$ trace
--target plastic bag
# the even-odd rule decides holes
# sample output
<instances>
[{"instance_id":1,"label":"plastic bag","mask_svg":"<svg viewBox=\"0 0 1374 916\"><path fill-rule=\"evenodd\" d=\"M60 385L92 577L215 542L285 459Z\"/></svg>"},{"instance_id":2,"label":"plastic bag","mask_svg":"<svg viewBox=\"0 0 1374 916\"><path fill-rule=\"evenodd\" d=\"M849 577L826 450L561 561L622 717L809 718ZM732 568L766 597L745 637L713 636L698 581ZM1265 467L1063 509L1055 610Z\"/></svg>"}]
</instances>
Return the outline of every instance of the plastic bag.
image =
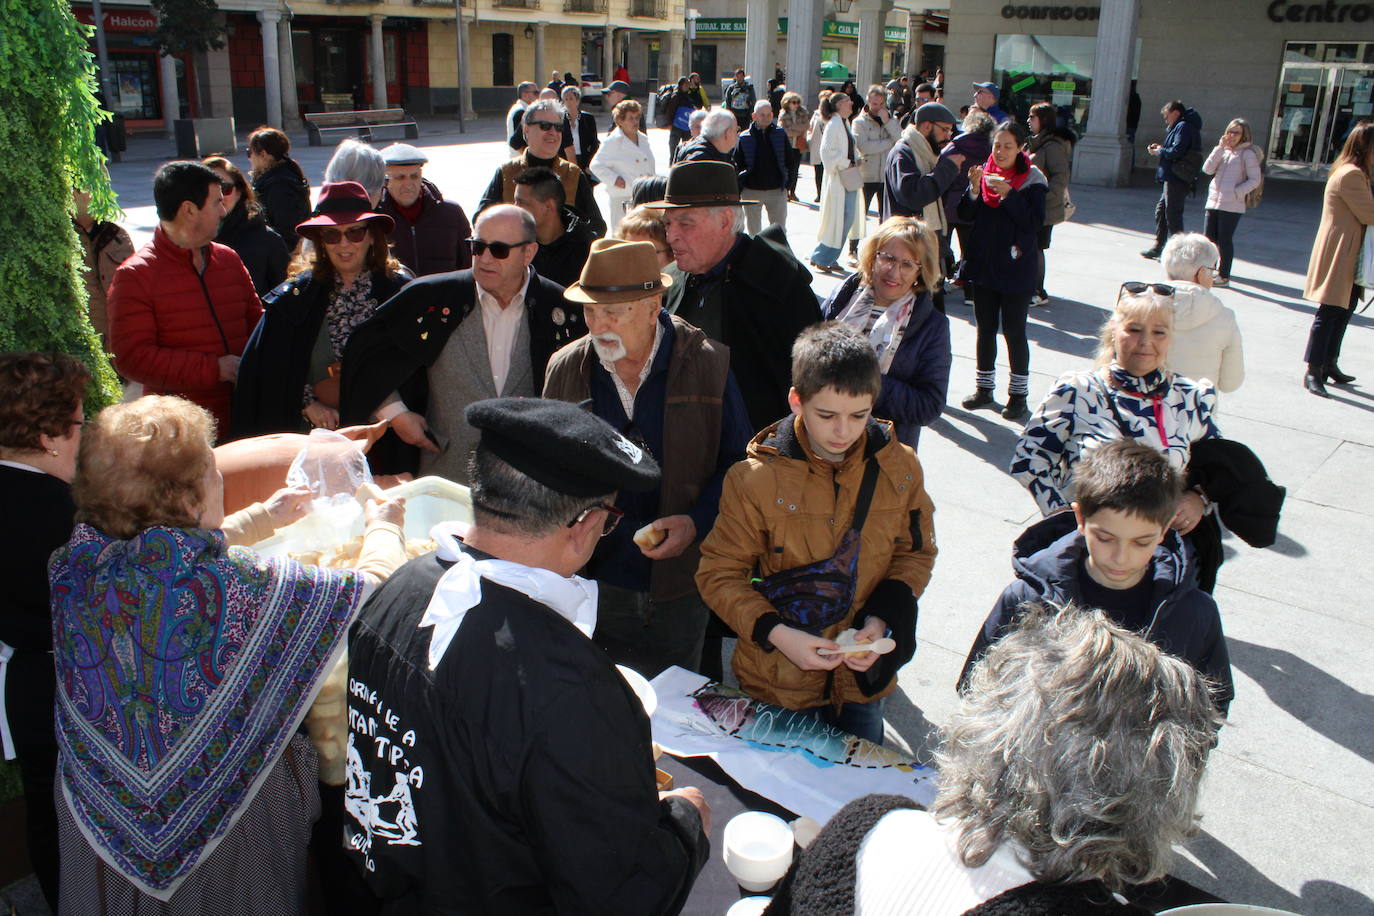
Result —
<instances>
[{"instance_id":1,"label":"plastic bag","mask_svg":"<svg viewBox=\"0 0 1374 916\"><path fill-rule=\"evenodd\" d=\"M312 549L326 549L335 545L340 539L340 532L347 532L362 517L362 508L355 495L359 488L373 482L365 453L366 443L350 439L332 430L314 429L288 469L286 477L287 486L306 486L313 494L310 509L306 517L292 527L299 530L293 539L298 545Z\"/></svg>"},{"instance_id":2,"label":"plastic bag","mask_svg":"<svg viewBox=\"0 0 1374 916\"><path fill-rule=\"evenodd\" d=\"M1374 234L1366 230L1364 236L1359 257L1357 261L1354 284L1368 290L1374 286Z\"/></svg>"}]
</instances>

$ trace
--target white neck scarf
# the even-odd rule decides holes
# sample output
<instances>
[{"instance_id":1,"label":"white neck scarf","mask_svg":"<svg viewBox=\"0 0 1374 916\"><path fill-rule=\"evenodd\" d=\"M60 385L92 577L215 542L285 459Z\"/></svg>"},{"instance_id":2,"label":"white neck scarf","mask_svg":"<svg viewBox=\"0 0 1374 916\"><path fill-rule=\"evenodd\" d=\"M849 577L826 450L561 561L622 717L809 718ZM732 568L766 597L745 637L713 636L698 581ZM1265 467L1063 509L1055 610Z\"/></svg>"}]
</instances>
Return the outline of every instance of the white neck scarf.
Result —
<instances>
[{"instance_id":1,"label":"white neck scarf","mask_svg":"<svg viewBox=\"0 0 1374 916\"><path fill-rule=\"evenodd\" d=\"M497 559L478 560L462 549L459 534L468 526L446 522L435 526L430 532L438 545L438 558L455 563L439 581L418 626L434 626L428 656L429 669L434 670L442 659L468 611L480 603L482 578L512 588L543 604L566 619L590 639L595 628L598 597L597 582L576 576L564 577L550 570Z\"/></svg>"}]
</instances>

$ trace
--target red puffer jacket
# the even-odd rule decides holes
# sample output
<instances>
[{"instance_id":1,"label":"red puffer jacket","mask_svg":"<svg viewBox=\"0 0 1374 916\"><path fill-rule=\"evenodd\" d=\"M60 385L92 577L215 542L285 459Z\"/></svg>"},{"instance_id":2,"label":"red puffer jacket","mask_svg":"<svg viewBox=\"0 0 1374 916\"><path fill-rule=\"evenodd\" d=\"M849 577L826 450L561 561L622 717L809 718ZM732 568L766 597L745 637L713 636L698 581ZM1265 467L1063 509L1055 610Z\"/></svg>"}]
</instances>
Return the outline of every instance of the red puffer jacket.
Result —
<instances>
[{"instance_id":1,"label":"red puffer jacket","mask_svg":"<svg viewBox=\"0 0 1374 916\"><path fill-rule=\"evenodd\" d=\"M115 274L108 300L109 338L116 369L128 379L143 384L145 394L170 394L182 396L208 409L216 418L220 440L227 439L231 385L219 380L218 359L225 355L240 356L263 311L248 273L237 254L226 246L212 242L208 249L209 261L203 276L192 267L191 250L177 246L159 226L152 241L126 260Z\"/></svg>"}]
</instances>

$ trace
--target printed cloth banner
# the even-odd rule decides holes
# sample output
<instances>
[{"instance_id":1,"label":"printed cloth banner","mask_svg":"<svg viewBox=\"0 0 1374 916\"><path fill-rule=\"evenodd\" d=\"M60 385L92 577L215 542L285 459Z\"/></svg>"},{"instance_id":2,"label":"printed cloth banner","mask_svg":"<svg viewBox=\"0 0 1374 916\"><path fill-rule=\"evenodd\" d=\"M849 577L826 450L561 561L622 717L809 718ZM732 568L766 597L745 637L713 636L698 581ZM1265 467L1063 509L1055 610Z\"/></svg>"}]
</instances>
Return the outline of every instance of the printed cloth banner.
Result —
<instances>
[{"instance_id":1,"label":"printed cloth banner","mask_svg":"<svg viewBox=\"0 0 1374 916\"><path fill-rule=\"evenodd\" d=\"M870 793L901 794L929 807L934 800L936 771L896 752L821 723L808 715L755 700L740 691L708 681L707 677L673 666L651 681L657 695L657 706L651 717L653 741L674 756L710 756L738 783L794 812L823 824L849 801Z\"/></svg>"}]
</instances>

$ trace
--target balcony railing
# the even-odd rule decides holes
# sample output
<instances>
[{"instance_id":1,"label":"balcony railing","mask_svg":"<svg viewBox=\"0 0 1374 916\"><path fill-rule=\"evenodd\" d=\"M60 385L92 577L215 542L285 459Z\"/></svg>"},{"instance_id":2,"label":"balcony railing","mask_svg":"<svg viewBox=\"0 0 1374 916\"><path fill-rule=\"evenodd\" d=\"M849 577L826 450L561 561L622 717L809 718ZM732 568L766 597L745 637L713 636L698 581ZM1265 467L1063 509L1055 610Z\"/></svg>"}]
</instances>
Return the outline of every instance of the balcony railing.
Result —
<instances>
[{"instance_id":1,"label":"balcony railing","mask_svg":"<svg viewBox=\"0 0 1374 916\"><path fill-rule=\"evenodd\" d=\"M631 0L629 11L629 17L663 19L667 17L667 0Z\"/></svg>"},{"instance_id":2,"label":"balcony railing","mask_svg":"<svg viewBox=\"0 0 1374 916\"><path fill-rule=\"evenodd\" d=\"M607 0L564 0L564 13L573 13L605 14L607 10Z\"/></svg>"},{"instance_id":3,"label":"balcony railing","mask_svg":"<svg viewBox=\"0 0 1374 916\"><path fill-rule=\"evenodd\" d=\"M455 0L411 0L412 4L419 7L451 7L455 5ZM458 0L460 6L467 7L468 3L467 0Z\"/></svg>"},{"instance_id":4,"label":"balcony railing","mask_svg":"<svg viewBox=\"0 0 1374 916\"><path fill-rule=\"evenodd\" d=\"M537 10L541 8L541 0L493 0L493 6L500 8L508 8Z\"/></svg>"}]
</instances>

